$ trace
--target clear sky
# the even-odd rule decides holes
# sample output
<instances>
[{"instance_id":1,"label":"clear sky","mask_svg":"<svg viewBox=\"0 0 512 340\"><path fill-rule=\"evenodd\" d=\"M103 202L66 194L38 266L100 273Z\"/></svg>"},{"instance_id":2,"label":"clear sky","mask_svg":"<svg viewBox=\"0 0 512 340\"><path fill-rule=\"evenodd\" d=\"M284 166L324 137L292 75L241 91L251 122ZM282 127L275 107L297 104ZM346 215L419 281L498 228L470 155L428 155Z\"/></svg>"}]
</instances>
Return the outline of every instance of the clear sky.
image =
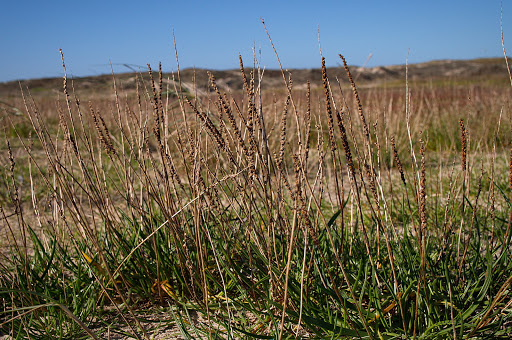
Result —
<instances>
[{"instance_id":1,"label":"clear sky","mask_svg":"<svg viewBox=\"0 0 512 340\"><path fill-rule=\"evenodd\" d=\"M109 60L113 63L115 72L125 72L130 70L120 64L128 64L143 68L150 62L155 68L160 60L165 71L176 70L172 34L174 28L181 68L191 67L215 69L230 69L238 67L238 52L242 55L247 66L252 64L254 47L262 53L262 67L277 68L276 60L260 20L264 19L278 52L284 68L314 68L320 66L317 32L319 26L322 49L328 65L335 66L339 61L337 54L343 53L350 64L363 65L371 52L372 56L368 66L403 64L410 48L409 63L440 59L463 59L503 56L500 37L500 0L363 1L349 0L327 1L219 1L195 1L191 0L169 1L116 1L102 0L34 1L2 1L0 13L0 81L31 78L58 77L63 75L58 48L63 49L68 70L74 76L96 75L110 72ZM512 0L503 0L503 20L505 44L510 56L512 52Z\"/></svg>"}]
</instances>

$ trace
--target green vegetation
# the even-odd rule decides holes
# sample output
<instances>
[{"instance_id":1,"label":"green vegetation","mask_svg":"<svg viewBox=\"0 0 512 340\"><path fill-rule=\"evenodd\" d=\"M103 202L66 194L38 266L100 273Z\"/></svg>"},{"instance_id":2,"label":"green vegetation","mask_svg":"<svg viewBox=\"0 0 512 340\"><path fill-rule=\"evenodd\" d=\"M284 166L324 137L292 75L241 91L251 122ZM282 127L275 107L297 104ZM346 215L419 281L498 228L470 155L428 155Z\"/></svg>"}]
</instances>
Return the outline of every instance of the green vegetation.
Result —
<instances>
[{"instance_id":1,"label":"green vegetation","mask_svg":"<svg viewBox=\"0 0 512 340\"><path fill-rule=\"evenodd\" d=\"M512 334L512 269L511 224L512 174L510 88L491 84L485 86L415 83L401 89L369 88L358 91L346 66L349 83L336 84L322 67L322 87L294 83L291 74L283 74L283 89L268 92L258 86L262 70L245 71L240 58L242 90L226 95L210 74L208 93L183 92L178 73L172 87L151 72L149 83L140 76L135 79L135 92L125 96L115 87L113 101L80 102L65 77L63 98L52 107L45 96L45 109L25 93L26 116L2 121L5 150L2 155L0 207L0 332L13 338L107 338L114 336L149 338L162 331L170 338L356 338L369 339L510 338Z\"/></svg>"}]
</instances>

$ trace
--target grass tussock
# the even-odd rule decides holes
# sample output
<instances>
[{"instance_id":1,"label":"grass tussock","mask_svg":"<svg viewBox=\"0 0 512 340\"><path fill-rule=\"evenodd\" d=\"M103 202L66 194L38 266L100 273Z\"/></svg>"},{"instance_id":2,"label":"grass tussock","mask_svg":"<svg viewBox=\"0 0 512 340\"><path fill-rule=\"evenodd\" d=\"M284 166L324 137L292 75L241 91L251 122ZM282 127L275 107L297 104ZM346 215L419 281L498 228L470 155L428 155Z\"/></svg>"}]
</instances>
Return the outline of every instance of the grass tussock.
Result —
<instances>
[{"instance_id":1,"label":"grass tussock","mask_svg":"<svg viewBox=\"0 0 512 340\"><path fill-rule=\"evenodd\" d=\"M166 80L159 66L158 76L148 64L149 78L139 74L134 94L125 96L115 84L112 101L82 103L73 89L73 81L64 76L62 98L44 108L24 89L24 115L4 123L0 203L1 246L0 261L0 332L15 338L105 338L114 334L146 339L163 327L174 328L168 337L211 338L367 338L371 339L508 338L512 335L511 193L512 189L509 89L453 86L357 89L346 60L340 54L349 82L330 79L322 58L322 87L293 83L293 75L283 73L283 91L268 92L260 87L263 69L246 70L240 57L241 91L226 94L211 73L208 93L183 92L179 72ZM145 311L160 315L157 323Z\"/></svg>"}]
</instances>

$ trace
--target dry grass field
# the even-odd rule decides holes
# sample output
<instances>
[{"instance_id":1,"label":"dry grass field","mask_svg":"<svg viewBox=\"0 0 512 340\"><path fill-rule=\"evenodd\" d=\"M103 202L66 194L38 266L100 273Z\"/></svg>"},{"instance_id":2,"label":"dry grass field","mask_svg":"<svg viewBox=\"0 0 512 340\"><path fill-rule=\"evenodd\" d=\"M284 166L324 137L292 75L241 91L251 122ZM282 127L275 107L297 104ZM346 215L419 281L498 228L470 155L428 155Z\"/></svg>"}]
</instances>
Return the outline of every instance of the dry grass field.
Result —
<instances>
[{"instance_id":1,"label":"dry grass field","mask_svg":"<svg viewBox=\"0 0 512 340\"><path fill-rule=\"evenodd\" d=\"M166 75L157 69L109 76L36 80L0 84L0 336L16 339L125 339L207 338L216 339L340 338L349 339L508 339L512 337L512 135L511 84L504 59L440 61L414 65L370 68L348 67L340 55L338 68L281 71L245 68L240 58L240 71L185 70Z\"/></svg>"}]
</instances>

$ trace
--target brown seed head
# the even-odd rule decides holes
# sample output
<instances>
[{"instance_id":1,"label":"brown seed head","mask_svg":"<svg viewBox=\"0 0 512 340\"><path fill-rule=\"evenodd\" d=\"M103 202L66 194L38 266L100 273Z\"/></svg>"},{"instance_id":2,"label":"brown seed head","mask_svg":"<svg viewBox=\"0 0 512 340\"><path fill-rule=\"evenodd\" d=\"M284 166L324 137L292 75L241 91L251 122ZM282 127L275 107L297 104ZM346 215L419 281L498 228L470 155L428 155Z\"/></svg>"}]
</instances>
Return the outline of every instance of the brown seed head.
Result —
<instances>
[{"instance_id":1,"label":"brown seed head","mask_svg":"<svg viewBox=\"0 0 512 340\"><path fill-rule=\"evenodd\" d=\"M401 179L404 184L404 186L406 185L406 181L405 178L402 164L399 158L399 156L396 148L396 144L394 136L392 136L391 139L391 144L394 156L395 162L396 160L397 167L401 176Z\"/></svg>"},{"instance_id":2,"label":"brown seed head","mask_svg":"<svg viewBox=\"0 0 512 340\"><path fill-rule=\"evenodd\" d=\"M425 159L425 145L423 141L424 140L420 140L420 153L421 157L420 178L420 193L419 200L420 206L419 208L421 228L423 232L426 228L427 224L426 205L426 182Z\"/></svg>"},{"instance_id":3,"label":"brown seed head","mask_svg":"<svg viewBox=\"0 0 512 340\"><path fill-rule=\"evenodd\" d=\"M366 137L367 138L369 139L369 128L366 122L365 115L364 117L363 109L358 93L356 86L350 71L347 63L344 57L340 54L339 55L339 56L342 60L351 85L358 108L358 112L363 126L363 130Z\"/></svg>"},{"instance_id":4,"label":"brown seed head","mask_svg":"<svg viewBox=\"0 0 512 340\"><path fill-rule=\"evenodd\" d=\"M467 160L466 162L467 156L467 134L464 123L462 119L459 120L459 121L461 137L461 161L462 171L466 171Z\"/></svg>"},{"instance_id":5,"label":"brown seed head","mask_svg":"<svg viewBox=\"0 0 512 340\"><path fill-rule=\"evenodd\" d=\"M333 153L336 149L336 142L334 132L334 125L332 113L331 102L330 91L328 81L327 73L325 63L325 59L326 58L322 57L322 78L325 96L326 104L326 109L328 117L329 138L331 150Z\"/></svg>"}]
</instances>

